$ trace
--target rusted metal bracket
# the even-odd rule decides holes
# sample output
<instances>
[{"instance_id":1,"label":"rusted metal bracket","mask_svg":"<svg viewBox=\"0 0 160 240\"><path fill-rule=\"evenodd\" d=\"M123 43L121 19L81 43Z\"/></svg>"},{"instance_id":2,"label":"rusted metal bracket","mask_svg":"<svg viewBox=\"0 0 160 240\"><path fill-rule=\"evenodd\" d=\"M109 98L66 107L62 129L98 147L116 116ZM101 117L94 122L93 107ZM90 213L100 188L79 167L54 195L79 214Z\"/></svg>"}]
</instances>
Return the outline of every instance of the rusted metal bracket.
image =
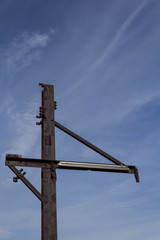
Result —
<instances>
[{"instance_id":1,"label":"rusted metal bracket","mask_svg":"<svg viewBox=\"0 0 160 240\"><path fill-rule=\"evenodd\" d=\"M42 196L36 188L25 178L23 174L21 174L21 173L16 167L12 166L8 166L16 175L18 179L19 179L29 188L40 201L43 202Z\"/></svg>"}]
</instances>

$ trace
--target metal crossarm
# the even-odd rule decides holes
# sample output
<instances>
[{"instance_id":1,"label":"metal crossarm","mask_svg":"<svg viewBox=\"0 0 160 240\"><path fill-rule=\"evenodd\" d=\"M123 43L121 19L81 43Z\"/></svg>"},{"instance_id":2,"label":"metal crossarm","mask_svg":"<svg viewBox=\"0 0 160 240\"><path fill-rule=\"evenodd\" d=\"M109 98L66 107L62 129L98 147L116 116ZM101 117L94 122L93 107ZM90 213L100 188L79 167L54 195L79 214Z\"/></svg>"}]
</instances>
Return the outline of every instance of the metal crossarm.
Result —
<instances>
[{"instance_id":1,"label":"metal crossarm","mask_svg":"<svg viewBox=\"0 0 160 240\"><path fill-rule=\"evenodd\" d=\"M6 157L5 165L10 166L16 166L31 167L46 168L50 168L52 164L53 165L56 166L58 162L59 164L59 161L51 160L38 159L24 158L19 158L15 156L17 155L7 154Z\"/></svg>"},{"instance_id":2,"label":"metal crossarm","mask_svg":"<svg viewBox=\"0 0 160 240\"><path fill-rule=\"evenodd\" d=\"M119 165L111 164L93 163L85 162L57 160L46 160L40 159L20 158L15 156L17 155L6 155L6 165L9 166L15 166L32 167L47 168L54 167L54 169L60 169L79 170L88 170L93 171L108 172L127 173L134 174L137 182L139 182L139 178L137 169L135 166Z\"/></svg>"}]
</instances>

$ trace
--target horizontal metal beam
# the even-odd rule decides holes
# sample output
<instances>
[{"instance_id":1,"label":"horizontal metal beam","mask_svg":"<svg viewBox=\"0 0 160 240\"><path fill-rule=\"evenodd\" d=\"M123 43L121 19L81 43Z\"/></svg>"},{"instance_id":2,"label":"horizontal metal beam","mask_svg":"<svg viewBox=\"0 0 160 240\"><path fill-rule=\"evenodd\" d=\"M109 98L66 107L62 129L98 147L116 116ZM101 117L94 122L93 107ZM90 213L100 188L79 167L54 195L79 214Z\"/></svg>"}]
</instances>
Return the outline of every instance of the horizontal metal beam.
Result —
<instances>
[{"instance_id":1,"label":"horizontal metal beam","mask_svg":"<svg viewBox=\"0 0 160 240\"><path fill-rule=\"evenodd\" d=\"M43 201L42 196L39 192L26 178L20 173L16 167L12 166L9 166L8 164L8 166L16 175L25 185L29 188L40 201Z\"/></svg>"},{"instance_id":2,"label":"horizontal metal beam","mask_svg":"<svg viewBox=\"0 0 160 240\"><path fill-rule=\"evenodd\" d=\"M50 168L52 163L52 165L58 165L56 164L60 162L55 160L53 160L55 161L51 160L35 159L25 158L20 158L12 157L14 158L6 156L6 158L5 165L10 166L14 166L31 167L48 168Z\"/></svg>"},{"instance_id":3,"label":"horizontal metal beam","mask_svg":"<svg viewBox=\"0 0 160 240\"><path fill-rule=\"evenodd\" d=\"M60 169L80 170L88 170L93 171L108 172L125 173L135 174L136 182L139 182L138 170L137 169L135 166L128 166L109 164L92 163L82 162L64 161L59 161L57 168Z\"/></svg>"},{"instance_id":4,"label":"horizontal metal beam","mask_svg":"<svg viewBox=\"0 0 160 240\"><path fill-rule=\"evenodd\" d=\"M125 164L121 162L112 156L102 150L86 140L70 130L62 125L55 121L55 126L63 131L74 138L82 143L93 150L98 153L104 157L108 159L114 163L118 165L124 165L125 167Z\"/></svg>"},{"instance_id":5,"label":"horizontal metal beam","mask_svg":"<svg viewBox=\"0 0 160 240\"><path fill-rule=\"evenodd\" d=\"M95 171L106 172L110 172L127 173L134 174L137 182L139 182L138 170L137 169L135 166L129 166L110 164L94 163L82 162L70 161L58 160L60 161L52 160L32 159L25 158L21 158L11 157L12 155L9 156L9 158L7 154L6 159L6 165L9 166L15 166L32 167L49 168L53 167L59 169L79 170L86 170Z\"/></svg>"}]
</instances>

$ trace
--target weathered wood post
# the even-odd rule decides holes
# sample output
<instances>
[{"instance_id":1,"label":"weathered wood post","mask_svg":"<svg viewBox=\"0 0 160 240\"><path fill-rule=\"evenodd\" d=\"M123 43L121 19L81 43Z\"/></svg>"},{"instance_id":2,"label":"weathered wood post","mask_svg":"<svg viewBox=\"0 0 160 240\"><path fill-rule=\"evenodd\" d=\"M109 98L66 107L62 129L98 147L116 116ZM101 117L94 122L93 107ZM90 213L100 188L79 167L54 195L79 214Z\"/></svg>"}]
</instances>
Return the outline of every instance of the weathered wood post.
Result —
<instances>
[{"instance_id":1,"label":"weathered wood post","mask_svg":"<svg viewBox=\"0 0 160 240\"><path fill-rule=\"evenodd\" d=\"M42 184L41 182L42 190L42 196L43 200L42 205L42 240L57 240L57 223L56 200L56 174L55 170L53 166L51 166L47 168L42 168ZM55 135L54 112L55 105L54 100L54 87L55 86L51 85L39 84L43 87L42 94L42 107L40 107L40 116L42 119L42 141L41 156L43 160L49 159L50 160L55 160Z\"/></svg>"}]
</instances>

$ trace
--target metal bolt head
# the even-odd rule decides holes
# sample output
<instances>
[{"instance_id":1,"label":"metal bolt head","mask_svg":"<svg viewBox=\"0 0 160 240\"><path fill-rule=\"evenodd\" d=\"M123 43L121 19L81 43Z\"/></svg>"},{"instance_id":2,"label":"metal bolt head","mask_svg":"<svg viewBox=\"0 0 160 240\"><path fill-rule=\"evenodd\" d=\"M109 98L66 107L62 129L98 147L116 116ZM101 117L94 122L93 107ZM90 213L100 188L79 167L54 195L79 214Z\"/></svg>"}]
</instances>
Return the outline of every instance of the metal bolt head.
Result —
<instances>
[{"instance_id":1,"label":"metal bolt head","mask_svg":"<svg viewBox=\"0 0 160 240\"><path fill-rule=\"evenodd\" d=\"M18 178L17 177L13 177L13 182L18 182Z\"/></svg>"},{"instance_id":2,"label":"metal bolt head","mask_svg":"<svg viewBox=\"0 0 160 240\"><path fill-rule=\"evenodd\" d=\"M36 122L36 125L41 125L42 123L42 121L38 122Z\"/></svg>"},{"instance_id":3,"label":"metal bolt head","mask_svg":"<svg viewBox=\"0 0 160 240\"><path fill-rule=\"evenodd\" d=\"M20 175L24 176L26 173L27 172L24 172Z\"/></svg>"}]
</instances>

